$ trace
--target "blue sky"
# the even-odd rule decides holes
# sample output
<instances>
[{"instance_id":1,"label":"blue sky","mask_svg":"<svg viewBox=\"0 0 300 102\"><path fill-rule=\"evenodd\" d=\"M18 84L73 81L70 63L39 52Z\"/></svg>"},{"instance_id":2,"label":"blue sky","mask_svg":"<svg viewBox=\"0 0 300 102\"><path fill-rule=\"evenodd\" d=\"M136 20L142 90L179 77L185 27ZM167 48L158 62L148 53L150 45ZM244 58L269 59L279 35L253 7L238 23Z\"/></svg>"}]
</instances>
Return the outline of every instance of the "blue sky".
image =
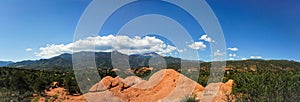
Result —
<instances>
[{"instance_id":1,"label":"blue sky","mask_svg":"<svg viewBox=\"0 0 300 102\"><path fill-rule=\"evenodd\" d=\"M283 59L300 61L300 49L299 45L300 31L298 28L300 27L300 2L296 0L246 0L207 0L218 19L222 27L226 42L226 46L229 48L238 48L238 51L227 51L229 58L240 59L260 56L264 59ZM0 32L0 60L4 60L17 61L29 59L38 59L43 58L34 54L41 52L40 48L45 48L49 44L57 45L62 44L66 45L73 42L74 32L78 22L83 12L91 1L92 0L7 0L1 0L0 3ZM198 40L207 45L207 48L199 51L202 60L209 60L209 43L202 40ZM127 33L133 30L129 27L134 25L140 21L128 23L129 26L122 32ZM146 17L140 19L148 19L150 24L152 20L161 20L157 16L150 19ZM166 20L164 21L170 23L163 24L161 28L169 26L172 22ZM138 28L145 30L147 24ZM180 31L178 27L175 31L184 33L184 30ZM172 26L164 29L173 29L177 28ZM196 35L192 39L197 39L201 37ZM179 39L181 36L175 36L174 39ZM111 29L105 29L107 33ZM231 56L228 54L233 54L237 57ZM164 34L164 36L168 36L168 34Z\"/></svg>"},{"instance_id":2,"label":"blue sky","mask_svg":"<svg viewBox=\"0 0 300 102\"><path fill-rule=\"evenodd\" d=\"M299 61L300 57L299 50L300 52L299 40L300 36L300 32L299 28L300 24L300 2L296 0L284 0L286 1L278 0L219 0L208 0L208 2L214 11L218 18L222 26L226 40L227 46L237 46L240 50L237 54L247 56L254 55L260 55L264 58L269 59L286 59L297 60Z\"/></svg>"}]
</instances>

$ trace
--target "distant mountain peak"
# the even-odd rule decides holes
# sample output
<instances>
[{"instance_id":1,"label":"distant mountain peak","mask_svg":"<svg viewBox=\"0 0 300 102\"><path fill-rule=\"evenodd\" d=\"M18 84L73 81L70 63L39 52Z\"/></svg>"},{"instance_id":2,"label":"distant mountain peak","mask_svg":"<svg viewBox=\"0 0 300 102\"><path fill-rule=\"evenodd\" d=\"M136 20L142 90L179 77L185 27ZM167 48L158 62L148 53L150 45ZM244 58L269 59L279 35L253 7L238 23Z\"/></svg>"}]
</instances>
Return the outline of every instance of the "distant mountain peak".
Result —
<instances>
[{"instance_id":1,"label":"distant mountain peak","mask_svg":"<svg viewBox=\"0 0 300 102\"><path fill-rule=\"evenodd\" d=\"M11 61L0 61L0 67L9 65L10 64L15 63Z\"/></svg>"},{"instance_id":2,"label":"distant mountain peak","mask_svg":"<svg viewBox=\"0 0 300 102\"><path fill-rule=\"evenodd\" d=\"M122 53L117 50L114 50L110 53L115 54L124 54Z\"/></svg>"},{"instance_id":3,"label":"distant mountain peak","mask_svg":"<svg viewBox=\"0 0 300 102\"><path fill-rule=\"evenodd\" d=\"M160 56L160 55L154 52L151 52L142 54L144 56Z\"/></svg>"}]
</instances>

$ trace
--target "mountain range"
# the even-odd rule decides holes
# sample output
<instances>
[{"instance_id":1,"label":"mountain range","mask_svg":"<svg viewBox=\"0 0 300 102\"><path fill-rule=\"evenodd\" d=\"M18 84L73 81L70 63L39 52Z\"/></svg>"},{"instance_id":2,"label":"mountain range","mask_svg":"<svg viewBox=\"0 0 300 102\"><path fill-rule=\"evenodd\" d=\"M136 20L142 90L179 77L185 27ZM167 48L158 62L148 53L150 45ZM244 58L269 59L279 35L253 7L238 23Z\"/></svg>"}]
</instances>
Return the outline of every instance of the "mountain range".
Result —
<instances>
[{"instance_id":1,"label":"mountain range","mask_svg":"<svg viewBox=\"0 0 300 102\"><path fill-rule=\"evenodd\" d=\"M0 67L6 66L15 62L10 61L0 61Z\"/></svg>"},{"instance_id":2,"label":"mountain range","mask_svg":"<svg viewBox=\"0 0 300 102\"><path fill-rule=\"evenodd\" d=\"M69 69L73 67L72 62L73 61L78 61L82 64L88 64L94 60L96 62L96 66L99 68L111 68L115 67L122 68L136 68L145 66L149 66L149 60L151 63L151 59L156 59L153 61L157 61L159 62L154 62L152 63L157 63L166 64L158 61L166 61L167 64L178 63L182 62L180 58L171 57L167 56L160 56L159 54L152 52L153 53L137 54L129 55L123 54L117 51L112 51L114 52L80 52L72 54L67 54L67 53L54 57L47 59L42 59L33 61L29 60L13 63L6 65L9 67L21 68L30 69ZM75 57L79 59L72 60L72 57ZM85 58L90 58L88 59L83 59ZM95 57L95 59L92 58ZM128 65L129 62L129 67Z\"/></svg>"},{"instance_id":3,"label":"mountain range","mask_svg":"<svg viewBox=\"0 0 300 102\"><path fill-rule=\"evenodd\" d=\"M43 70L68 70L73 68L73 64L77 66L79 63L81 67L87 67L90 65L96 65L97 68L107 69L114 68L119 68L123 69L132 68L150 67L169 68L177 69L182 68L195 68L199 67L200 62L201 64L201 68L209 70L211 62L196 61L190 60L185 60L178 58L167 56L161 56L158 54L153 52L149 53L141 54L133 54L131 55L123 54L117 51L110 52L80 52L72 54L62 54L58 56L47 59L33 60L35 61L29 60L14 63L12 62L7 62L1 65L9 67L17 68ZM283 60L267 60L249 59L251 60L230 61L226 61L226 68L233 68L241 70L253 71L265 69L270 70L300 70L300 63L295 61Z\"/></svg>"}]
</instances>

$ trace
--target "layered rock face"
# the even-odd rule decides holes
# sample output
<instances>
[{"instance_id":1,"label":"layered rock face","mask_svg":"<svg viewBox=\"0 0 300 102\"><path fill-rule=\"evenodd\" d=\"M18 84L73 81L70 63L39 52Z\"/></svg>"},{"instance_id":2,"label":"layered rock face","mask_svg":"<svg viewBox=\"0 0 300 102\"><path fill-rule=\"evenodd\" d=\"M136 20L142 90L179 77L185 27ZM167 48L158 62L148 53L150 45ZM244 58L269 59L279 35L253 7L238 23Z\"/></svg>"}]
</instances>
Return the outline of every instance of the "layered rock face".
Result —
<instances>
[{"instance_id":1,"label":"layered rock face","mask_svg":"<svg viewBox=\"0 0 300 102\"><path fill-rule=\"evenodd\" d=\"M196 95L196 100L203 102L211 101L218 102L234 101L234 98L230 95L232 88L233 80L229 80L228 82L224 83L215 83L209 84L206 88L196 82L188 78L174 70L170 69L165 69L157 72L152 75L148 81L147 81L135 76L131 76L124 79L119 77L113 78L109 76L103 78L100 82L96 84L90 89L88 93L84 94L84 96L88 101L93 102L159 102L157 101L164 102L172 102L181 101L185 97L191 95Z\"/></svg>"}]
</instances>

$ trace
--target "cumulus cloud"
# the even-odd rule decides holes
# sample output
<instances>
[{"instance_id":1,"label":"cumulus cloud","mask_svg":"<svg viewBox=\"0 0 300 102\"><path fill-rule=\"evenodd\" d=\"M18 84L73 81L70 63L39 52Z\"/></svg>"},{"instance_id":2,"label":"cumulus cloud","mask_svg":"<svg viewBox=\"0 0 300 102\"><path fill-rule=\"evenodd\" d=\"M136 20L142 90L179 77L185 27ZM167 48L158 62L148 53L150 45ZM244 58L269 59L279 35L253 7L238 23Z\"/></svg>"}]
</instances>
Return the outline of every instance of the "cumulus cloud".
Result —
<instances>
[{"instance_id":1,"label":"cumulus cloud","mask_svg":"<svg viewBox=\"0 0 300 102\"><path fill-rule=\"evenodd\" d=\"M178 49L177 51L181 53L185 51L183 50Z\"/></svg>"},{"instance_id":2,"label":"cumulus cloud","mask_svg":"<svg viewBox=\"0 0 300 102\"><path fill-rule=\"evenodd\" d=\"M199 49L205 49L206 47L206 45L202 42L195 42L190 45L187 46L190 47L190 48L198 50Z\"/></svg>"},{"instance_id":3,"label":"cumulus cloud","mask_svg":"<svg viewBox=\"0 0 300 102\"><path fill-rule=\"evenodd\" d=\"M250 56L251 59L262 59L262 57L260 56Z\"/></svg>"},{"instance_id":4,"label":"cumulus cloud","mask_svg":"<svg viewBox=\"0 0 300 102\"><path fill-rule=\"evenodd\" d=\"M229 60L234 60L234 58L229 58Z\"/></svg>"},{"instance_id":5,"label":"cumulus cloud","mask_svg":"<svg viewBox=\"0 0 300 102\"><path fill-rule=\"evenodd\" d=\"M39 56L44 58L48 58L59 55L64 53L68 53L84 51L109 52L115 50L119 51L119 52L127 54L146 53L151 52L155 52L161 55L164 55L172 52L178 50L176 47L169 45L165 44L162 40L158 39L155 37L148 37L150 36L140 37L136 36L131 38L127 36L119 36L109 35L107 36L101 36L89 37L85 39L78 40L72 43L66 44L56 44L48 45L44 47L39 48L40 52L36 53L36 56Z\"/></svg>"},{"instance_id":6,"label":"cumulus cloud","mask_svg":"<svg viewBox=\"0 0 300 102\"><path fill-rule=\"evenodd\" d=\"M31 48L27 48L24 50L28 51L32 51L34 49Z\"/></svg>"},{"instance_id":7,"label":"cumulus cloud","mask_svg":"<svg viewBox=\"0 0 300 102\"><path fill-rule=\"evenodd\" d=\"M224 52L220 52L222 51L218 50L214 52L213 55L214 56L223 56L227 53Z\"/></svg>"},{"instance_id":8,"label":"cumulus cloud","mask_svg":"<svg viewBox=\"0 0 300 102\"><path fill-rule=\"evenodd\" d=\"M238 48L234 47L232 48L228 48L228 50L233 51L238 51Z\"/></svg>"},{"instance_id":9,"label":"cumulus cloud","mask_svg":"<svg viewBox=\"0 0 300 102\"><path fill-rule=\"evenodd\" d=\"M199 40L203 40L209 42L210 43L215 41L211 39L213 38L208 37L208 35L204 34L206 35L202 35Z\"/></svg>"},{"instance_id":10,"label":"cumulus cloud","mask_svg":"<svg viewBox=\"0 0 300 102\"><path fill-rule=\"evenodd\" d=\"M229 54L230 57L237 57L237 55L235 54Z\"/></svg>"},{"instance_id":11,"label":"cumulus cloud","mask_svg":"<svg viewBox=\"0 0 300 102\"><path fill-rule=\"evenodd\" d=\"M242 58L242 60L246 60L246 58Z\"/></svg>"}]
</instances>

